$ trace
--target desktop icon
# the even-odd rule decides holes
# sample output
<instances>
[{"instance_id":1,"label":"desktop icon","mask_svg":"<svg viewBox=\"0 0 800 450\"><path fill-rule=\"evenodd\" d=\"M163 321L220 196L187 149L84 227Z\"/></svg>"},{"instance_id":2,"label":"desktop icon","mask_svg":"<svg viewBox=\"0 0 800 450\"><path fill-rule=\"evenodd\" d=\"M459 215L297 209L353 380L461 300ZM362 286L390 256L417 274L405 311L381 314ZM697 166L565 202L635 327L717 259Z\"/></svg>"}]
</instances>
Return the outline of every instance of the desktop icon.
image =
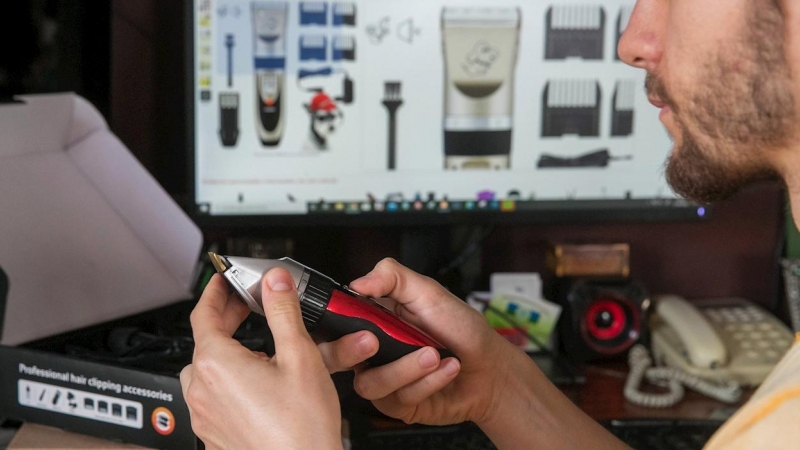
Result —
<instances>
[{"instance_id":1,"label":"desktop icon","mask_svg":"<svg viewBox=\"0 0 800 450\"><path fill-rule=\"evenodd\" d=\"M443 211L447 211L449 208L449 202L447 201L441 201L439 204L439 209Z\"/></svg>"},{"instance_id":2,"label":"desktop icon","mask_svg":"<svg viewBox=\"0 0 800 450\"><path fill-rule=\"evenodd\" d=\"M342 211L346 208L345 207L344 203L340 202L337 202L334 207L336 208L334 209L338 211Z\"/></svg>"},{"instance_id":3,"label":"desktop icon","mask_svg":"<svg viewBox=\"0 0 800 450\"><path fill-rule=\"evenodd\" d=\"M371 211L372 207L370 203L368 202L365 202L361 203L361 210L365 212Z\"/></svg>"},{"instance_id":4,"label":"desktop icon","mask_svg":"<svg viewBox=\"0 0 800 450\"><path fill-rule=\"evenodd\" d=\"M419 211L423 209L423 205L422 201L418 200L414 202L414 206L413 204L415 210Z\"/></svg>"},{"instance_id":5,"label":"desktop icon","mask_svg":"<svg viewBox=\"0 0 800 450\"><path fill-rule=\"evenodd\" d=\"M397 211L398 209L398 204L395 202L388 202L386 205L387 212L388 211Z\"/></svg>"},{"instance_id":6,"label":"desktop icon","mask_svg":"<svg viewBox=\"0 0 800 450\"><path fill-rule=\"evenodd\" d=\"M516 210L516 201L514 200L504 200L501 205L501 211L506 212L512 212Z\"/></svg>"},{"instance_id":7,"label":"desktop icon","mask_svg":"<svg viewBox=\"0 0 800 450\"><path fill-rule=\"evenodd\" d=\"M480 200L491 201L495 199L495 192L488 190L481 190L483 191L479 191L477 195L477 199Z\"/></svg>"}]
</instances>

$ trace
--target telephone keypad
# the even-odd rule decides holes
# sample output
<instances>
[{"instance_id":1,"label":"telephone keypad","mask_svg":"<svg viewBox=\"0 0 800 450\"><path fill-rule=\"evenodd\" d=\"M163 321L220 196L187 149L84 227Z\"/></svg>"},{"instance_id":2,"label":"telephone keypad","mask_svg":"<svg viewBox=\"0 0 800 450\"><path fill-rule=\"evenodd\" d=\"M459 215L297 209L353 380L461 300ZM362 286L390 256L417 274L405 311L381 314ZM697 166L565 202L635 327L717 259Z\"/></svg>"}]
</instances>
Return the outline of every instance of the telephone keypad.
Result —
<instances>
[{"instance_id":1,"label":"telephone keypad","mask_svg":"<svg viewBox=\"0 0 800 450\"><path fill-rule=\"evenodd\" d=\"M721 307L707 307L702 310L711 322L722 332L728 335L732 345L737 346L743 351L740 355L745 359L773 364L777 362L791 345L791 341L786 339L785 335L779 327L767 321L766 315L756 307L749 306L739 307L719 306Z\"/></svg>"}]
</instances>

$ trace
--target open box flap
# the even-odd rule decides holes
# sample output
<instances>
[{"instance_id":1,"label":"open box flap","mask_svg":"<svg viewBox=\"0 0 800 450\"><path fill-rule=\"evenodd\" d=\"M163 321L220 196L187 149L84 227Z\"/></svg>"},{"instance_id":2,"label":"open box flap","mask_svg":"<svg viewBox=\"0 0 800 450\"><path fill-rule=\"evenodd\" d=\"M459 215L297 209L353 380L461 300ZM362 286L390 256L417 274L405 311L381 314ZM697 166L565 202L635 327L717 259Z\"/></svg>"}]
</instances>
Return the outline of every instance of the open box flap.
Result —
<instances>
[{"instance_id":1,"label":"open box flap","mask_svg":"<svg viewBox=\"0 0 800 450\"><path fill-rule=\"evenodd\" d=\"M189 297L202 241L201 231L111 132L102 117L92 105L74 94L21 96L24 104L0 104L0 265L7 274L10 283L1 344L13 345L154 308Z\"/></svg>"}]
</instances>

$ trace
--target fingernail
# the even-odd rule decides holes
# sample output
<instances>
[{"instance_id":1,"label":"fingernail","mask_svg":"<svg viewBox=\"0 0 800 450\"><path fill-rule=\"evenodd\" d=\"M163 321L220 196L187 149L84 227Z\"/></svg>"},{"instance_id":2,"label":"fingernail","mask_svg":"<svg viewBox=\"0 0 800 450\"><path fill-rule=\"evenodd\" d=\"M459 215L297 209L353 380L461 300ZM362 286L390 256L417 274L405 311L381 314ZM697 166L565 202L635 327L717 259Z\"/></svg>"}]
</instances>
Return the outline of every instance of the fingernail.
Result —
<instances>
[{"instance_id":1,"label":"fingernail","mask_svg":"<svg viewBox=\"0 0 800 450\"><path fill-rule=\"evenodd\" d=\"M364 333L357 341L357 348L360 353L365 354L371 353L373 349L373 343L368 333Z\"/></svg>"},{"instance_id":2,"label":"fingernail","mask_svg":"<svg viewBox=\"0 0 800 450\"><path fill-rule=\"evenodd\" d=\"M266 276L268 285L272 291L281 292L289 291L292 287L291 280L290 282L291 277L286 271L282 270L275 270L273 269L268 272Z\"/></svg>"},{"instance_id":3,"label":"fingernail","mask_svg":"<svg viewBox=\"0 0 800 450\"><path fill-rule=\"evenodd\" d=\"M459 371L460 367L460 363L456 359L452 358L445 362L443 370L446 375L451 376L455 374Z\"/></svg>"},{"instance_id":4,"label":"fingernail","mask_svg":"<svg viewBox=\"0 0 800 450\"><path fill-rule=\"evenodd\" d=\"M369 275L366 275L352 281L351 284L357 284L365 282L369 279Z\"/></svg>"},{"instance_id":5,"label":"fingernail","mask_svg":"<svg viewBox=\"0 0 800 450\"><path fill-rule=\"evenodd\" d=\"M438 361L438 359L433 349L428 348L422 354L419 359L420 363L423 368L430 368L436 365Z\"/></svg>"}]
</instances>

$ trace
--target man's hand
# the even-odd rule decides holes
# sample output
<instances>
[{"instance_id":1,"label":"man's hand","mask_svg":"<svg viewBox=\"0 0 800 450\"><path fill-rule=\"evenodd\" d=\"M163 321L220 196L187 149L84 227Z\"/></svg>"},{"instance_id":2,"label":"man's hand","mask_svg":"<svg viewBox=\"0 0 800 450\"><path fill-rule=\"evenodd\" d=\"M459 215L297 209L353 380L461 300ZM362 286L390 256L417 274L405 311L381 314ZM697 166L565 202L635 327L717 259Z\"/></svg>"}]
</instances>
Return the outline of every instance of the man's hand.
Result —
<instances>
[{"instance_id":1,"label":"man's hand","mask_svg":"<svg viewBox=\"0 0 800 450\"><path fill-rule=\"evenodd\" d=\"M371 273L349 284L353 290L374 298L387 297L395 302L394 312L410 323L422 329L461 358L446 358L440 361L438 353L432 348L424 348L386 365L366 370L357 363L374 354L378 346L377 339L369 332L354 333L337 341L318 346L330 371L346 370L352 366L356 369L355 389L358 394L371 401L384 413L409 423L448 424L470 420L479 424L490 419L500 401L500 396L508 394L504 381L512 370L530 371L533 365L528 358L490 328L482 315L458 299L433 280L415 273L390 258L380 262Z\"/></svg>"},{"instance_id":2,"label":"man's hand","mask_svg":"<svg viewBox=\"0 0 800 450\"><path fill-rule=\"evenodd\" d=\"M193 363L184 368L180 377L184 397L189 407L193 430L208 448L248 449L253 448L297 449L320 449L341 448L341 414L336 390L319 353L303 324L297 294L290 274L282 269L273 269L262 280L263 304L267 320L274 338L276 353L271 359L264 353L252 352L230 337L249 313L248 307L233 294L229 295L225 280L217 274L212 278L191 316L195 345Z\"/></svg>"}]
</instances>

